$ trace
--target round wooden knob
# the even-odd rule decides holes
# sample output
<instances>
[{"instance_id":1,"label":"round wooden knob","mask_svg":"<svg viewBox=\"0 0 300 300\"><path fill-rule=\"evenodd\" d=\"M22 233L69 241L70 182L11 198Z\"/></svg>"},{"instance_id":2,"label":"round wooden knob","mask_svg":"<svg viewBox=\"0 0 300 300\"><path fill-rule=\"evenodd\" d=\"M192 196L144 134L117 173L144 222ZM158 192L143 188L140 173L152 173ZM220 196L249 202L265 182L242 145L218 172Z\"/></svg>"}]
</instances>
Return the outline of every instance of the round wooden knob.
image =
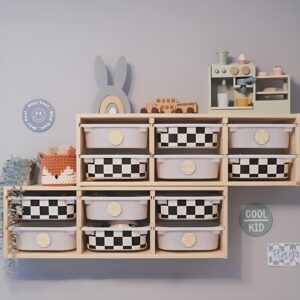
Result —
<instances>
[{"instance_id":1,"label":"round wooden knob","mask_svg":"<svg viewBox=\"0 0 300 300\"><path fill-rule=\"evenodd\" d=\"M230 72L231 74L235 76L236 75L239 73L239 69L236 67L231 67Z\"/></svg>"},{"instance_id":2,"label":"round wooden knob","mask_svg":"<svg viewBox=\"0 0 300 300\"><path fill-rule=\"evenodd\" d=\"M189 248L193 247L196 243L197 242L197 238L196 238L195 234L191 233L186 233L182 235L181 242L182 243L184 247Z\"/></svg>"},{"instance_id":3,"label":"round wooden knob","mask_svg":"<svg viewBox=\"0 0 300 300\"><path fill-rule=\"evenodd\" d=\"M182 162L181 166L181 170L183 173L183 174L187 175L191 175L196 171L196 167L195 163L191 160L186 160Z\"/></svg>"},{"instance_id":4,"label":"round wooden knob","mask_svg":"<svg viewBox=\"0 0 300 300\"><path fill-rule=\"evenodd\" d=\"M249 67L248 66L244 66L243 68L242 66L242 72L245 76L246 75L250 74L250 70L251 71Z\"/></svg>"},{"instance_id":5,"label":"round wooden knob","mask_svg":"<svg viewBox=\"0 0 300 300\"><path fill-rule=\"evenodd\" d=\"M112 202L107 205L107 212L110 216L115 217L117 217L121 215L122 211L122 206L118 203L116 202Z\"/></svg>"},{"instance_id":6,"label":"round wooden knob","mask_svg":"<svg viewBox=\"0 0 300 300\"><path fill-rule=\"evenodd\" d=\"M120 145L120 143L121 145L124 139L123 134L119 131L115 130L117 131L111 131L109 134L108 139L111 145L116 146Z\"/></svg>"},{"instance_id":7,"label":"round wooden knob","mask_svg":"<svg viewBox=\"0 0 300 300\"><path fill-rule=\"evenodd\" d=\"M36 237L36 243L39 247L44 248L46 248L50 246L51 242L51 236L50 238L49 234L45 233L39 233Z\"/></svg>"},{"instance_id":8,"label":"round wooden knob","mask_svg":"<svg viewBox=\"0 0 300 300\"><path fill-rule=\"evenodd\" d=\"M269 134L266 130L262 129L260 129L256 131L255 134L254 138L256 143L260 145L262 145L266 144L269 140Z\"/></svg>"}]
</instances>

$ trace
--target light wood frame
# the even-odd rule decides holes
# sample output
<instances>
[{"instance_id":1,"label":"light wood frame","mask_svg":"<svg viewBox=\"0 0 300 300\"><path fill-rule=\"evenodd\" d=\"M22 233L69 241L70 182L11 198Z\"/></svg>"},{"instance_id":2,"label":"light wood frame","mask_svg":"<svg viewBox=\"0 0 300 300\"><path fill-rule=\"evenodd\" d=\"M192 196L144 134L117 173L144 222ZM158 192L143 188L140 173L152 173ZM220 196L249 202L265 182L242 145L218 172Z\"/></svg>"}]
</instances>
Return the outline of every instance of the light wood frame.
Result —
<instances>
[{"instance_id":1,"label":"light wood frame","mask_svg":"<svg viewBox=\"0 0 300 300\"><path fill-rule=\"evenodd\" d=\"M65 187L29 186L22 186L23 192L30 191L57 191L61 190L66 191L75 191L77 196L76 209L76 225L77 229L76 236L76 249L72 251L60 252L49 252L21 251L17 250L14 257L19 259L28 258L42 258L46 259L57 258L105 258L109 259L152 258L168 258L172 259L177 258L227 258L228 254L228 196L227 187L172 187L172 190L200 192L216 192L223 196L222 207L220 214L220 222L225 228L220 237L220 246L218 250L205 252L201 251L192 252L168 251L158 250L156 242L156 233L155 229L157 216L155 194L159 191L168 191L169 187L125 187L116 186L113 190L139 191L149 191L150 198L149 209L149 219L150 231L149 238L150 244L147 250L138 252L94 252L86 249L85 238L82 228L85 220L85 206L81 198L84 191L108 191L112 190L110 187L92 188L94 187ZM9 251L9 246L10 232L8 226L8 214L9 202L8 197L12 187L6 187L4 191L4 255L5 258L11 258L14 256Z\"/></svg>"},{"instance_id":2,"label":"light wood frame","mask_svg":"<svg viewBox=\"0 0 300 300\"><path fill-rule=\"evenodd\" d=\"M39 258L56 259L60 258L109 259L158 259L219 258L224 259L228 257L228 186L293 186L300 185L299 175L300 161L300 114L288 115L229 115L193 114L186 115L182 114L129 114L113 115L85 114L77 116L77 186L71 187L25 186L21 187L25 191L75 191L77 196L76 225L77 229L76 242L76 250L65 252L34 252L16 251L15 258ZM149 220L150 230L150 245L149 249L139 252L93 252L86 249L84 234L82 230L85 220L85 207L81 197L85 191L110 191L108 190L133 191L149 191L150 197L150 216ZM156 215L155 194L160 191L166 191L171 190L182 191L218 191L225 197L222 206L220 221L225 228L220 238L220 247L217 251L180 252L163 251L158 249L156 243ZM85 123L149 123L149 135L148 148L150 157L149 164L149 177L147 181L106 181L88 182L84 180L83 165L80 155L85 153L86 148L83 129L79 125ZM214 122L222 124L218 153L222 155L222 160L220 168L220 176L218 180L214 181L160 181L155 178L155 161L154 156L156 152L154 124L159 122L172 123L197 122L201 123ZM242 123L253 122L267 122L280 122L297 124L291 135L288 153L297 155L291 167L290 178L286 181L228 181L228 153L229 135L228 124L233 121ZM5 187L4 192L4 249L3 253L5 258L9 258L13 256L9 251L9 245L10 233L8 227L8 197L11 187Z\"/></svg>"}]
</instances>

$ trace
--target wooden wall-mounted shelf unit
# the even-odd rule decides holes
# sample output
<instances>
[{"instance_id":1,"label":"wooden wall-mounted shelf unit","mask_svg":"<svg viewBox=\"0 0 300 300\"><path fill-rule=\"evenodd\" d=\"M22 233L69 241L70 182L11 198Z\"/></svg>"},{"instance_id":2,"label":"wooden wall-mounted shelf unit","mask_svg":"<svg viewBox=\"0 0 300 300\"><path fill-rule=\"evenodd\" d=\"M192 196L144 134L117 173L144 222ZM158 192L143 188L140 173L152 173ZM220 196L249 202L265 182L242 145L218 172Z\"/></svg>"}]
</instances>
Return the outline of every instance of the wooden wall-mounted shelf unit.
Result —
<instances>
[{"instance_id":1,"label":"wooden wall-mounted shelf unit","mask_svg":"<svg viewBox=\"0 0 300 300\"><path fill-rule=\"evenodd\" d=\"M300 163L300 114L282 115L246 115L242 116L232 115L227 116L207 114L130 114L118 115L80 114L77 118L77 185L73 187L51 187L35 185L22 187L25 193L29 191L73 191L77 195L76 208L76 250L68 252L34 252L16 251L15 258L41 258L54 259L58 258L111 259L169 259L204 258L227 258L228 254L228 187L233 186L295 186L300 183L299 177ZM147 250L138 252L93 252L86 249L84 236L82 229L86 222L84 201L80 198L88 191L148 191L151 197L149 214L150 236L150 246ZM155 196L158 191L211 191L219 193L224 196L221 212L220 222L225 228L220 237L220 248L215 251L200 251L196 252L162 251L157 248L157 239L155 230L157 210ZM144 123L149 125L149 136L147 152L150 156L149 161L149 178L145 181L89 181L85 179L84 165L80 156L84 154L90 154L85 144L85 136L81 124L97 124ZM185 180L157 180L154 154L160 153L156 146L156 136L154 123L218 123L222 125L219 137L220 141L219 146L213 153L222 155L222 159L218 179L210 181L206 180L189 181ZM295 158L291 167L288 180L261 180L231 181L228 177L228 155L232 153L229 147L229 123L288 123L296 126L290 136L290 145L285 154L294 154ZM8 216L9 202L8 198L11 188L7 186L4 190L4 256L9 259L12 255L9 250L10 233L8 227ZM164 153L171 154L170 149Z\"/></svg>"},{"instance_id":2,"label":"wooden wall-mounted shelf unit","mask_svg":"<svg viewBox=\"0 0 300 300\"><path fill-rule=\"evenodd\" d=\"M84 204L81 198L85 191L94 191L98 190L105 191L112 191L111 186L98 188L84 187L67 187L56 189L55 187L37 186L23 186L22 189L25 193L29 191L54 191L58 190L63 191L75 191L77 196L76 222L77 234L76 250L63 252L38 252L16 251L14 258L43 258L47 259L54 258L87 258L91 259L96 258L119 259L127 259L166 258L227 258L228 224L227 215L228 217L228 210L227 187L172 187L172 191L200 191L198 192L212 191L217 192L224 196L221 213L220 221L225 228L221 236L219 249L215 251L201 252L167 252L157 249L156 244L155 226L156 216L156 201L154 197L157 191L168 191L169 187L153 187L147 186L141 187L124 187L116 186L112 190L127 191L149 191L151 196L150 207L149 221L151 229L150 232L150 246L148 250L137 252L92 252L86 249L84 235L81 229L85 222L84 210L85 212ZM10 233L8 229L7 217L8 203L8 196L11 190L10 186L4 189L4 199L5 203L4 212L5 225L4 236L4 257L11 259L12 255L9 251L9 245Z\"/></svg>"}]
</instances>

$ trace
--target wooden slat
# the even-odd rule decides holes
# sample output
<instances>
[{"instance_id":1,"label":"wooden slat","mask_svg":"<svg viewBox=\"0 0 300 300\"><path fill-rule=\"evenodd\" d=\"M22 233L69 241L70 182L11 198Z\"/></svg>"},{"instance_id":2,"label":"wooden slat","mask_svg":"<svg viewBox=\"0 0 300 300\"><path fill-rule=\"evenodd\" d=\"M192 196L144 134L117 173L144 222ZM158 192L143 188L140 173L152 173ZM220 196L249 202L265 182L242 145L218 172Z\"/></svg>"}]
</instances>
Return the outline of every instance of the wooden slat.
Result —
<instances>
[{"instance_id":1,"label":"wooden slat","mask_svg":"<svg viewBox=\"0 0 300 300\"><path fill-rule=\"evenodd\" d=\"M151 254L155 254L156 248L156 237L155 233L156 219L156 213L155 204L156 206L155 197L155 192L156 191L152 190L150 192L151 201L150 199L150 252Z\"/></svg>"}]
</instances>

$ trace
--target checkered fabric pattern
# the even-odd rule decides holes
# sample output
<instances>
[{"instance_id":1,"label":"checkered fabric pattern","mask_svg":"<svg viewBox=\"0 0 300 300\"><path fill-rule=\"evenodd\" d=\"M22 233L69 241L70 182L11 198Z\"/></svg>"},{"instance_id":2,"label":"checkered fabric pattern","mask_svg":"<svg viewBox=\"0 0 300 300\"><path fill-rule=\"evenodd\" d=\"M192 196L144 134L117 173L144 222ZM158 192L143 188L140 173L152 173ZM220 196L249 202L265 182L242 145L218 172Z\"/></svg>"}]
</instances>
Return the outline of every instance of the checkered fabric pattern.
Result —
<instances>
[{"instance_id":1,"label":"checkered fabric pattern","mask_svg":"<svg viewBox=\"0 0 300 300\"><path fill-rule=\"evenodd\" d=\"M157 141L159 147L169 147L173 148L178 147L197 147L210 148L218 146L218 133L211 130L211 128L201 127L168 127L166 132L157 132Z\"/></svg>"},{"instance_id":2,"label":"checkered fabric pattern","mask_svg":"<svg viewBox=\"0 0 300 300\"><path fill-rule=\"evenodd\" d=\"M142 250L147 248L147 234L140 234L140 232L132 231L128 230L122 231L114 231L111 230L107 231L94 231L94 234L88 234L87 239L87 248L91 250L102 251L133 251Z\"/></svg>"},{"instance_id":3,"label":"checkered fabric pattern","mask_svg":"<svg viewBox=\"0 0 300 300\"><path fill-rule=\"evenodd\" d=\"M159 204L159 217L162 219L176 220L181 219L193 220L197 219L204 220L208 220L217 219L218 217L219 204L215 204L208 200L199 199L193 200L189 200L180 199L176 200L167 200L165 204Z\"/></svg>"},{"instance_id":4,"label":"checkered fabric pattern","mask_svg":"<svg viewBox=\"0 0 300 300\"><path fill-rule=\"evenodd\" d=\"M146 178L147 174L147 162L142 162L136 159L132 158L96 158L86 163L86 174L87 178L94 179L107 179L111 178L118 179L139 179Z\"/></svg>"},{"instance_id":5,"label":"checkered fabric pattern","mask_svg":"<svg viewBox=\"0 0 300 300\"><path fill-rule=\"evenodd\" d=\"M253 179L257 178L262 179L267 179L271 178L278 179L283 179L288 177L289 163L284 162L280 159L274 158L241 158L238 163L229 163L229 177L234 179L235 178L244 179L242 178Z\"/></svg>"},{"instance_id":6,"label":"checkered fabric pattern","mask_svg":"<svg viewBox=\"0 0 300 300\"><path fill-rule=\"evenodd\" d=\"M75 216L75 204L67 203L62 200L22 200L21 204L18 204L16 208L19 219L26 220L60 220L73 219Z\"/></svg>"},{"instance_id":7,"label":"checkered fabric pattern","mask_svg":"<svg viewBox=\"0 0 300 300\"><path fill-rule=\"evenodd\" d=\"M300 265L300 243L268 243L268 266L288 266L299 267Z\"/></svg>"}]
</instances>

